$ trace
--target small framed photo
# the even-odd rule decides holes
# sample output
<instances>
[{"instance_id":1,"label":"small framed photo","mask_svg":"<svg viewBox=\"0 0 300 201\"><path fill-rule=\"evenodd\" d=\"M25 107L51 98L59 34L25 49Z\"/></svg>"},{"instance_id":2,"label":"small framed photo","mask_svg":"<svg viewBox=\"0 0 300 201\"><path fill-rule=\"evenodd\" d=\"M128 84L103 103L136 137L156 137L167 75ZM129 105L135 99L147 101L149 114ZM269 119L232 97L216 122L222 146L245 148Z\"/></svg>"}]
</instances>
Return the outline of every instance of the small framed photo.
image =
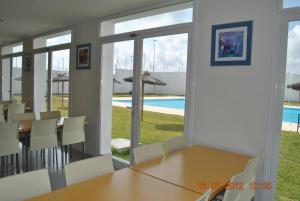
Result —
<instances>
[{"instance_id":1,"label":"small framed photo","mask_svg":"<svg viewBox=\"0 0 300 201\"><path fill-rule=\"evenodd\" d=\"M253 26L253 21L244 21L246 22L241 22L218 25L212 26L212 31L211 54L211 66L223 66L246 65L251 65L252 38Z\"/></svg>"},{"instance_id":2,"label":"small framed photo","mask_svg":"<svg viewBox=\"0 0 300 201\"><path fill-rule=\"evenodd\" d=\"M91 53L91 44L82 44L77 46L77 69L80 70L90 69Z\"/></svg>"},{"instance_id":3,"label":"small framed photo","mask_svg":"<svg viewBox=\"0 0 300 201\"><path fill-rule=\"evenodd\" d=\"M23 57L23 68L24 72L29 72L31 71L32 61L32 54L25 54Z\"/></svg>"}]
</instances>

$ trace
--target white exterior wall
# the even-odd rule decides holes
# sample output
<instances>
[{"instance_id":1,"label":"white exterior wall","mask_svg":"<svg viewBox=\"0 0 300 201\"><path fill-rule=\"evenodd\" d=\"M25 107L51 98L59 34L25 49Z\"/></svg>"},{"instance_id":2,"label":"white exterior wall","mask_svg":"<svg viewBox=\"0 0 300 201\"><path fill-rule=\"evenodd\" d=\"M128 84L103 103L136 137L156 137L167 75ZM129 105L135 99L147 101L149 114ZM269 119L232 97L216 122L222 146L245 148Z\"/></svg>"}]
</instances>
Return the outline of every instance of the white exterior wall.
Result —
<instances>
[{"instance_id":1,"label":"white exterior wall","mask_svg":"<svg viewBox=\"0 0 300 201\"><path fill-rule=\"evenodd\" d=\"M155 93L157 94L174 95L185 95L186 84L186 73L184 72L155 72L150 74L152 76L159 79L167 84L166 86L155 86ZM132 75L132 70L120 69L118 69L116 73L115 77L121 84L114 83L114 92L117 93L127 93L131 91L132 91L132 84L124 81L124 78L131 77ZM146 83L145 88L145 93L154 93L154 86L152 85L147 85Z\"/></svg>"}]
</instances>

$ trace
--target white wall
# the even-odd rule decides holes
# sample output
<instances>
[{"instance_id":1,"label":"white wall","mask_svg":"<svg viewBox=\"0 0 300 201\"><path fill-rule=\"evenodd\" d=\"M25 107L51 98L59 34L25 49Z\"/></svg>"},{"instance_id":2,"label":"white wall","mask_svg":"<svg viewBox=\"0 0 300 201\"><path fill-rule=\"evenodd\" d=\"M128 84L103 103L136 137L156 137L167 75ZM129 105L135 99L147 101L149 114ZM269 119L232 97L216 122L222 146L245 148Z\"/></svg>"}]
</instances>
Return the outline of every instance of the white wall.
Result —
<instances>
[{"instance_id":1,"label":"white wall","mask_svg":"<svg viewBox=\"0 0 300 201\"><path fill-rule=\"evenodd\" d=\"M275 17L277 10L277 0L228 0L224 1L216 0L198 0L195 10L199 14L193 41L193 68L195 71L195 97L193 117L193 142L197 144L201 144L242 153L251 154L256 154L265 148L268 129L268 119L271 87L272 69L272 56L274 20L279 20ZM248 20L254 20L253 34L252 65L248 66L210 67L210 61L211 39L211 31L212 25L235 22L245 21Z\"/></svg>"},{"instance_id":2,"label":"white wall","mask_svg":"<svg viewBox=\"0 0 300 201\"><path fill-rule=\"evenodd\" d=\"M98 21L95 19L76 25L72 29L72 45L71 54L70 77L70 116L86 115L88 123L86 131L86 150L88 153L96 155L98 152L99 143L98 145L98 129L99 121L98 112L99 106L98 101L99 87L99 83L97 83L97 77L100 77L100 69L98 63L98 58L99 52L97 44L98 36ZM84 44L86 43L91 43L92 47L91 56L91 69L87 70L76 70L76 46L80 44Z\"/></svg>"}]
</instances>

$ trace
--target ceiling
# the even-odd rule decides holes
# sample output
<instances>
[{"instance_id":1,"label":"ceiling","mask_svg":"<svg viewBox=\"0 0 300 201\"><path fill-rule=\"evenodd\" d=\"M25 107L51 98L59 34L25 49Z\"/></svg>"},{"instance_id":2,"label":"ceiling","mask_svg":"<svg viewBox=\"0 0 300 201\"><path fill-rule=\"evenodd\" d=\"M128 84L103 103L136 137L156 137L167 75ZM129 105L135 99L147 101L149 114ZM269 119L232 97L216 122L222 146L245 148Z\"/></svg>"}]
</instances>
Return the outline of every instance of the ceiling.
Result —
<instances>
[{"instance_id":1,"label":"ceiling","mask_svg":"<svg viewBox=\"0 0 300 201\"><path fill-rule=\"evenodd\" d=\"M157 0L6 0L0 0L0 44L1 45L18 40L31 36L72 25L89 19L96 18L113 14L159 1ZM1 22L2 18L5 22Z\"/></svg>"}]
</instances>

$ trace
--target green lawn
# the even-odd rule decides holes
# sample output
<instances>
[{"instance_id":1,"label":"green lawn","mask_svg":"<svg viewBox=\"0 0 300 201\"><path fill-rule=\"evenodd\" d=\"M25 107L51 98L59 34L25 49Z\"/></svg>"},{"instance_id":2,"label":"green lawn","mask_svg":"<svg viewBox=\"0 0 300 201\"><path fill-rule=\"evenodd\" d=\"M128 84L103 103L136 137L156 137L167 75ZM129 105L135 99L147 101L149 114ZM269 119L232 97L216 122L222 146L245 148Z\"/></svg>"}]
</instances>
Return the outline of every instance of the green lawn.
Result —
<instances>
[{"instance_id":1,"label":"green lawn","mask_svg":"<svg viewBox=\"0 0 300 201\"><path fill-rule=\"evenodd\" d=\"M155 142L164 141L171 137L178 136L183 134L184 122L184 117L180 116L164 114L144 111L144 119L141 123L140 130L140 140L141 144L150 144ZM131 109L118 107L113 107L113 114L112 137L113 139L120 138L130 139L131 125ZM128 160L129 156L129 151L123 153L119 153L115 151L117 150L112 150L114 155Z\"/></svg>"},{"instance_id":2,"label":"green lawn","mask_svg":"<svg viewBox=\"0 0 300 201\"><path fill-rule=\"evenodd\" d=\"M277 182L276 201L300 201L300 134L291 132L282 132L281 136L280 153L279 169L278 174Z\"/></svg>"},{"instance_id":3,"label":"green lawn","mask_svg":"<svg viewBox=\"0 0 300 201\"><path fill-rule=\"evenodd\" d=\"M300 107L300 102L284 102L284 105L287 106L296 106Z\"/></svg>"}]
</instances>

